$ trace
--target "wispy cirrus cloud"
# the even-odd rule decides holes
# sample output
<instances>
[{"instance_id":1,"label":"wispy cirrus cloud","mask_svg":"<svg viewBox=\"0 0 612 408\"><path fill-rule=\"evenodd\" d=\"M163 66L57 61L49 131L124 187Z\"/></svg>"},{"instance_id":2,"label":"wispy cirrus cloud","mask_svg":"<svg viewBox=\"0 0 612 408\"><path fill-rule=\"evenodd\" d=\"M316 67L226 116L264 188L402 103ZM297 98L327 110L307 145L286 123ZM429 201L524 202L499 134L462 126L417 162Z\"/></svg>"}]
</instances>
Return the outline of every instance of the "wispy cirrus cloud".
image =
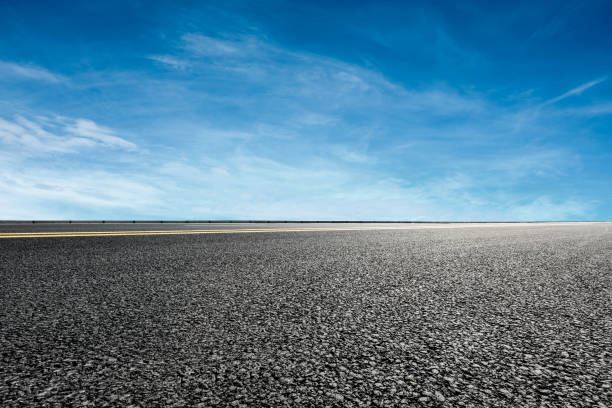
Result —
<instances>
[{"instance_id":1,"label":"wispy cirrus cloud","mask_svg":"<svg viewBox=\"0 0 612 408\"><path fill-rule=\"evenodd\" d=\"M554 98L548 100L541 105L542 106L550 105L565 99L569 97L582 94L585 91L605 81L608 77L603 77L588 82L583 84L568 91Z\"/></svg>"},{"instance_id":2,"label":"wispy cirrus cloud","mask_svg":"<svg viewBox=\"0 0 612 408\"><path fill-rule=\"evenodd\" d=\"M68 132L78 137L89 139L103 146L119 148L130 150L136 150L136 145L135 144L118 136L116 131L110 128L96 124L94 121L80 118L78 119L68 119L64 129Z\"/></svg>"},{"instance_id":3,"label":"wispy cirrus cloud","mask_svg":"<svg viewBox=\"0 0 612 408\"><path fill-rule=\"evenodd\" d=\"M244 53L246 50L254 48L255 45L253 41L243 41L232 41L215 38L196 33L188 33L182 36L183 46L186 50L200 56L214 57L217 56L236 56Z\"/></svg>"},{"instance_id":4,"label":"wispy cirrus cloud","mask_svg":"<svg viewBox=\"0 0 612 408\"><path fill-rule=\"evenodd\" d=\"M0 81L3 77L6 78L41 81L52 83L58 83L67 81L67 78L61 75L53 73L41 67L30 64L19 64L8 61L0 61Z\"/></svg>"},{"instance_id":5,"label":"wispy cirrus cloud","mask_svg":"<svg viewBox=\"0 0 612 408\"><path fill-rule=\"evenodd\" d=\"M78 218L85 207L92 218L119 211L132 217L216 218L357 219L456 220L562 219L586 215L591 207L572 197L563 202L547 197L541 199L537 196L527 203L522 196L482 194L485 189L496 188L496 178L476 177L470 169L423 180L413 180L409 177L393 178L375 171L355 171L337 160L321 157L299 163L261 156L245 148L228 154L198 152L194 160L164 155L150 156L137 171L116 168L116 159L109 155L102 165L90 163L77 171L71 166L62 165L49 168L38 160L30 161L28 173L19 173L24 164L9 159L1 163L0 189L10 196L0 207L5 218L30 218L34 215L50 218ZM23 126L44 140L47 135L36 129L36 122L19 118L11 128L15 133ZM511 159L499 171L510 174L527 163L519 158ZM92 137L90 125L80 123L80 134ZM55 120L59 127L67 123L78 128L77 120ZM526 160L528 164L549 157L543 154ZM359 156L347 161L363 165L363 157Z\"/></svg>"},{"instance_id":6,"label":"wispy cirrus cloud","mask_svg":"<svg viewBox=\"0 0 612 408\"><path fill-rule=\"evenodd\" d=\"M400 179L355 173L332 162L319 161L315 167L286 164L247 153L228 160L208 159L205 168L180 162L168 163L162 167L164 174L172 179L180 179L189 176L193 184L187 186L198 207L182 207L187 203L177 203L177 207L190 214L200 211L217 218L306 219L458 220L559 220L584 216L592 210L594 203L571 197L561 200L544 195L536 195L527 199L519 194L514 195L505 193L483 196L482 190L492 187L472 175L458 173L430 179L425 182L413 184ZM197 180L206 180L205 184L199 185ZM176 195L181 196L181 192L177 190Z\"/></svg>"},{"instance_id":7,"label":"wispy cirrus cloud","mask_svg":"<svg viewBox=\"0 0 612 408\"><path fill-rule=\"evenodd\" d=\"M193 72L221 71L225 80L235 81L235 85L244 84L258 87L265 86L267 99L274 96L282 106L282 101L290 97L293 105L302 105L307 112L309 104L316 105L318 109L310 109L310 115L330 116L330 112L346 109L362 108L386 105L394 105L397 110L409 110L419 114L424 112L437 116L450 116L481 111L486 107L485 100L475 93L468 94L444 85L422 87L418 89L409 89L392 81L376 70L315 54L287 49L253 36L242 36L231 40L217 38L196 33L188 33L181 36L182 43L173 54L151 57L151 59L180 71L188 65ZM230 88L225 91L230 95L234 89Z\"/></svg>"},{"instance_id":8,"label":"wispy cirrus cloud","mask_svg":"<svg viewBox=\"0 0 612 408\"><path fill-rule=\"evenodd\" d=\"M76 171L70 168L53 169L30 165L27 172L20 171L19 166L11 166L4 162L0 167L0 189L3 193L3 200L0 200L0 213L3 219L55 219L108 217L109 212L120 211L132 211L136 213L158 215L163 206L162 193L155 185L152 179L127 173L119 173L101 169L80 169ZM87 209L89 217L82 217L83 209Z\"/></svg>"},{"instance_id":9,"label":"wispy cirrus cloud","mask_svg":"<svg viewBox=\"0 0 612 408\"><path fill-rule=\"evenodd\" d=\"M34 116L26 117L17 115L13 120L0 118L0 141L6 146L11 146L21 149L22 153L28 155L37 155L51 152L66 153L72 153L85 148L92 148L98 146L130 150L135 150L137 145L118 136L114 130L97 124L91 120L78 118Z\"/></svg>"},{"instance_id":10,"label":"wispy cirrus cloud","mask_svg":"<svg viewBox=\"0 0 612 408\"><path fill-rule=\"evenodd\" d=\"M167 55L153 55L146 57L149 59L170 67L177 70L183 70L189 66L189 62L183 59L182 59Z\"/></svg>"},{"instance_id":11,"label":"wispy cirrus cloud","mask_svg":"<svg viewBox=\"0 0 612 408\"><path fill-rule=\"evenodd\" d=\"M529 104L505 108L476 90L466 91L446 84L426 85L410 88L394 82L376 70L327 57L287 49L256 39L219 39L187 33L172 57L189 61L191 73L211 75L224 81L224 103L233 111L232 120L222 125L222 117L190 131L208 142L226 140L238 147L214 158L203 153L194 160L187 159L164 167L166 172L173 172L177 181L194 177L207 182L196 187L190 183L189 189L213 191L219 194L201 199L201 208L217 216L243 218L280 216L282 206L329 218L344 218L338 208L365 218L379 218L383 212L391 219L512 219L527 212L513 209L527 204L516 195L498 193L517 189L527 180L552 180L571 170L580 157L569 150L549 148L533 144L504 153L489 148L502 141L537 132L539 138L554 135L556 128L546 128L542 123L550 112L528 115ZM261 112L256 122L235 120L244 111ZM265 143L278 145L285 157L274 156L271 148L262 155L260 146ZM591 208L587 206L578 211L555 212L568 217L580 216ZM538 213L534 206L529 219L544 219L549 216L543 211ZM409 147L389 153L385 142ZM567 93L566 97L586 91L586 84ZM354 115L367 122L367 126L355 127ZM291 144L284 144L279 135L286 135ZM550 205L561 205L559 200L549 198ZM442 149L453 142L453 153ZM528 197L537 204L539 195L532 194ZM207 163L201 170L196 162ZM427 175L434 167L436 176ZM484 151L475 154L473 147ZM418 173L413 175L411 162ZM473 160L464 160L462 153ZM462 143L468 143L461 153ZM524 122L517 128L518 119Z\"/></svg>"},{"instance_id":12,"label":"wispy cirrus cloud","mask_svg":"<svg viewBox=\"0 0 612 408\"><path fill-rule=\"evenodd\" d=\"M0 142L22 152L43 155L46 160L6 161L0 168L5 176L0 189L11 195L11 205L0 206L0 212L26 218L44 214L47 202L57 207L50 215L61 219L63 214L112 214L117 217L162 216L180 218L425 219L454 220L562 219L588 216L594 205L581 198L579 192L561 196L545 189L577 169L582 156L571 147L555 148L555 140L570 133L557 102L584 92L602 82L605 78L586 83L534 108L538 96L525 95L503 104L488 90L442 82L400 80L379 70L375 64L362 64L292 48L256 35L205 35L195 32L178 35L175 40L159 47L160 54L143 53L139 62L166 68L95 72L83 77L76 99L93 101L92 108L70 105L61 112L72 117L24 114L0 118ZM84 154L67 157L56 153L94 152L99 162ZM139 149L128 135L138 135ZM103 121L95 110L103 110Z\"/></svg>"}]
</instances>

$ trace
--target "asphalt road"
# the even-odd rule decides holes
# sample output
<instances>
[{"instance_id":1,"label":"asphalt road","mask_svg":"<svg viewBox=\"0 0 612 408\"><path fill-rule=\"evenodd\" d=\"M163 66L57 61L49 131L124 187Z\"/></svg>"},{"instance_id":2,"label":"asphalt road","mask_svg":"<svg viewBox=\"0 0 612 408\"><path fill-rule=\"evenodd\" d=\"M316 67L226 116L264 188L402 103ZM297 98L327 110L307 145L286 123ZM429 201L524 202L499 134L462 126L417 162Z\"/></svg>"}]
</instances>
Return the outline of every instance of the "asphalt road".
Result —
<instances>
[{"instance_id":1,"label":"asphalt road","mask_svg":"<svg viewBox=\"0 0 612 408\"><path fill-rule=\"evenodd\" d=\"M347 229L375 229L379 230L388 229L420 229L477 228L520 227L547 226L578 226L602 224L589 222L566 223L560 222L534 223L431 223L424 222L412 223L345 223L305 222L301 223L295 222L272 222L268 223L258 222L220 222L204 223L134 222L117 222L109 221L104 223L96 222L69 223L63 222L34 223L28 222L0 222L0 234L19 233L25 234L40 232L63 232L67 233L139 231L171 231L175 230L182 231L207 230L274 230L311 229L315 230L328 229L342 230Z\"/></svg>"},{"instance_id":2,"label":"asphalt road","mask_svg":"<svg viewBox=\"0 0 612 408\"><path fill-rule=\"evenodd\" d=\"M0 238L0 406L140 406L144 407L223 406L414 406L611 407L612 398L612 223L586 224L418 226L373 225L380 230L272 231L324 227L320 225L207 226L185 225L0 225L0 233L67 232L97 232L226 228L225 234L202 234ZM229 231L248 228L272 228L265 233ZM328 228L366 227L334 224Z\"/></svg>"}]
</instances>

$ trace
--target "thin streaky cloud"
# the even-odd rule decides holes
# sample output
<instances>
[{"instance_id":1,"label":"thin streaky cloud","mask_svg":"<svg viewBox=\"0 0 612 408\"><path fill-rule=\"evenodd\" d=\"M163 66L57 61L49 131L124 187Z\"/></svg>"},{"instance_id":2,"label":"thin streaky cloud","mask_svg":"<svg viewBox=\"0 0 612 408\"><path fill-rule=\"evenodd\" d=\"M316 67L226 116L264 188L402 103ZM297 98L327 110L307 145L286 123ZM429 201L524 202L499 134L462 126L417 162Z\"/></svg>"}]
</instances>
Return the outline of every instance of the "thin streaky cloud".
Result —
<instances>
[{"instance_id":1,"label":"thin streaky cloud","mask_svg":"<svg viewBox=\"0 0 612 408\"><path fill-rule=\"evenodd\" d=\"M182 70L188 67L189 65L188 61L182 60L178 58L172 56L166 55L152 55L147 57L149 59L178 70Z\"/></svg>"},{"instance_id":2,"label":"thin streaky cloud","mask_svg":"<svg viewBox=\"0 0 612 408\"><path fill-rule=\"evenodd\" d=\"M116 135L115 131L109 128L96 124L94 121L86 119L76 119L72 125L66 127L67 131L81 137L90 139L107 146L123 148L129 150L136 150L136 145Z\"/></svg>"},{"instance_id":3,"label":"thin streaky cloud","mask_svg":"<svg viewBox=\"0 0 612 408\"><path fill-rule=\"evenodd\" d=\"M222 56L239 54L241 50L240 44L234 42L213 38L199 34L190 33L183 35L184 47L187 50L202 56Z\"/></svg>"},{"instance_id":4,"label":"thin streaky cloud","mask_svg":"<svg viewBox=\"0 0 612 408\"><path fill-rule=\"evenodd\" d=\"M6 61L0 61L0 78L4 77L19 78L29 80L35 80L56 83L64 82L66 78L60 75L51 72L41 67L33 65L27 65Z\"/></svg>"},{"instance_id":5,"label":"thin streaky cloud","mask_svg":"<svg viewBox=\"0 0 612 408\"><path fill-rule=\"evenodd\" d=\"M93 121L86 119L76 119L61 117L54 119L35 117L26 118L18 115L13 121L0 118L0 147L21 147L25 156L49 153L76 153L83 148L101 147L121 149L134 152L138 147L133 143L118 136L115 130L97 124Z\"/></svg>"},{"instance_id":6,"label":"thin streaky cloud","mask_svg":"<svg viewBox=\"0 0 612 408\"><path fill-rule=\"evenodd\" d=\"M591 81L572 89L557 97L551 99L543 103L542 106L550 105L565 99L572 96L581 94L585 91L599 84L607 79L607 77L603 77L598 79Z\"/></svg>"}]
</instances>

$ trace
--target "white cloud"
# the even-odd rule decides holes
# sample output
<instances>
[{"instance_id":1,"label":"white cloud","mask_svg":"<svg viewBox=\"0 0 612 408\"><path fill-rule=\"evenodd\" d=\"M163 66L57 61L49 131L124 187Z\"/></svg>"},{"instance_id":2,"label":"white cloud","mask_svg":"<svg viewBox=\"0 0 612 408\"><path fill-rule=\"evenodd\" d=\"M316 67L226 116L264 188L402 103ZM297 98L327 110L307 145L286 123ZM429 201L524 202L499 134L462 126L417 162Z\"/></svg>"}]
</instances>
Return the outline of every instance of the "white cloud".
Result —
<instances>
[{"instance_id":1,"label":"white cloud","mask_svg":"<svg viewBox=\"0 0 612 408\"><path fill-rule=\"evenodd\" d=\"M140 123L152 132L151 141L167 140L169 144L136 165L113 162L115 155L106 155L100 164L83 154L70 160L42 161L1 165L0 190L12 197L0 205L1 219L11 214L18 218L69 217L61 208L73 208L78 214L135 214L202 218L403 219L469 220L570 218L586 216L592 208L575 198L560 201L557 197L533 198L525 205L525 195L512 191L525 176L558 176L575 157L570 151L538 149L535 145L511 156L493 150L501 139L536 134L544 140L557 128L544 129L539 119L561 110L552 106L537 112L499 106L483 94L458 90L439 84L410 89L392 82L375 70L316 55L290 51L247 37L232 41L187 33L176 55L155 55L147 58L177 70L188 68L191 75L161 81L128 73L116 74L95 85L113 90L120 84L129 84L129 110L154 119ZM0 120L0 142L31 153L81 152L90 147L124 149L123 158L137 147L119 131L83 118L48 118L30 115ZM401 159L384 156L385 145L402 141ZM596 86L599 80L582 85L547 103L551 104ZM356 130L356 125L376 130L370 135ZM483 159L466 163L477 155ZM377 163L377 167L354 164Z\"/></svg>"},{"instance_id":2,"label":"white cloud","mask_svg":"<svg viewBox=\"0 0 612 408\"><path fill-rule=\"evenodd\" d=\"M189 51L201 56L221 56L236 55L242 52L246 44L238 41L227 41L193 33L187 33L182 38L184 42L184 48Z\"/></svg>"},{"instance_id":3,"label":"white cloud","mask_svg":"<svg viewBox=\"0 0 612 408\"><path fill-rule=\"evenodd\" d=\"M28 166L28 172L21 171L22 164L17 167L4 164L0 169L0 189L3 193L3 200L0 200L0 219L41 219L94 218L99 214L109 218L118 218L111 215L116 211L132 211L136 213L164 208L160 198L160 191L150 182L131 175L113 173L109 171L81 169L77 171L68 169L54 170L40 166ZM82 214L91 214L88 218Z\"/></svg>"},{"instance_id":4,"label":"white cloud","mask_svg":"<svg viewBox=\"0 0 612 408\"><path fill-rule=\"evenodd\" d=\"M310 126L322 126L332 124L338 121L338 118L333 116L314 112L304 111L306 112L300 112L292 118L291 122L301 125Z\"/></svg>"},{"instance_id":5,"label":"white cloud","mask_svg":"<svg viewBox=\"0 0 612 408\"><path fill-rule=\"evenodd\" d=\"M34 155L51 152L72 153L80 149L98 146L131 150L136 149L136 145L118 136L114 130L101 126L90 120L84 119L74 119L62 117L51 118L43 117L30 117L16 116L13 121L0 118L0 141L6 145L16 147L25 155Z\"/></svg>"},{"instance_id":6,"label":"white cloud","mask_svg":"<svg viewBox=\"0 0 612 408\"><path fill-rule=\"evenodd\" d=\"M608 78L605 77L597 79L588 82L570 90L561 95L551 99L543 103L542 106L544 106L552 104L567 98L571 96L578 95L582 94L585 91L593 87L606 80Z\"/></svg>"},{"instance_id":7,"label":"white cloud","mask_svg":"<svg viewBox=\"0 0 612 408\"><path fill-rule=\"evenodd\" d=\"M182 70L188 67L189 63L188 61L171 56L167 55L153 55L148 57L148 59L155 61L168 66L174 69L178 70Z\"/></svg>"},{"instance_id":8,"label":"white cloud","mask_svg":"<svg viewBox=\"0 0 612 408\"><path fill-rule=\"evenodd\" d=\"M19 78L29 80L35 80L54 83L64 82L66 78L60 75L51 72L43 68L33 65L27 65L4 61L0 61L0 78L4 77Z\"/></svg>"},{"instance_id":9,"label":"white cloud","mask_svg":"<svg viewBox=\"0 0 612 408\"><path fill-rule=\"evenodd\" d=\"M436 119L440 116L462 118L466 115L485 112L489 107L484 98L476 93L461 92L442 85L424 86L417 89L408 89L401 85L393 82L376 70L315 54L290 50L252 36L244 36L231 39L216 38L196 33L187 33L182 36L182 45L173 53L151 56L150 59L178 70L184 69L188 66L191 73L206 74L210 79L209 84L218 81L226 81L221 103L238 107L243 111L247 109L275 111L286 118L296 118L294 124L342 125L342 113L358 110L368 110L368 116L387 114L383 110L411 116L416 120ZM185 79L174 82L176 89L181 89L181 99L201 103L202 98L212 97L218 100L222 96L217 93L213 96L202 93L203 83L192 83L198 91L185 88ZM287 123L283 123L286 129L292 127ZM164 82L165 89L172 82ZM304 119L298 117L305 112Z\"/></svg>"},{"instance_id":10,"label":"white cloud","mask_svg":"<svg viewBox=\"0 0 612 408\"><path fill-rule=\"evenodd\" d=\"M76 119L65 127L65 131L84 138L88 138L108 147L116 147L131 150L137 149L135 144L117 136L115 131L107 127L101 126L90 120L86 119Z\"/></svg>"},{"instance_id":11,"label":"white cloud","mask_svg":"<svg viewBox=\"0 0 612 408\"><path fill-rule=\"evenodd\" d=\"M336 161L313 158L301 163L274 160L245 152L223 155L200 155L197 160L166 160L164 156L148 161L137 172L125 167L117 170L111 157L102 164L85 162L55 166L36 160L26 164L15 159L5 160L0 156L0 190L8 197L0 205L1 218L115 218L128 217L159 216L183 218L288 219L366 219L409 220L513 220L563 219L586 216L592 208L576 199L557 201L547 197L537 198L526 204L517 204L519 195L478 195L479 188L489 188L489 181L459 173L424 180L391 178L366 171L356 172Z\"/></svg>"}]
</instances>

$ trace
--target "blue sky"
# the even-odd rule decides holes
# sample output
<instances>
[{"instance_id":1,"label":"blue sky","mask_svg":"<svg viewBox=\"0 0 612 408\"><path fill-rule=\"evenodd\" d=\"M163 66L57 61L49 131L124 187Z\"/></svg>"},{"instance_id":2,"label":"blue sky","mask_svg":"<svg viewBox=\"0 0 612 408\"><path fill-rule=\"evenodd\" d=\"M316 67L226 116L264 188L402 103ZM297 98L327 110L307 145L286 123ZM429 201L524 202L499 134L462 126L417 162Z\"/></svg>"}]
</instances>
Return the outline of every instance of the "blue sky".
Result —
<instances>
[{"instance_id":1,"label":"blue sky","mask_svg":"<svg viewBox=\"0 0 612 408\"><path fill-rule=\"evenodd\" d=\"M151 2L129 1L82 2L10 1L0 1L0 201L0 219L338 219L419 220L612 220L612 24L612 6L606 2L356 2Z\"/></svg>"}]
</instances>

